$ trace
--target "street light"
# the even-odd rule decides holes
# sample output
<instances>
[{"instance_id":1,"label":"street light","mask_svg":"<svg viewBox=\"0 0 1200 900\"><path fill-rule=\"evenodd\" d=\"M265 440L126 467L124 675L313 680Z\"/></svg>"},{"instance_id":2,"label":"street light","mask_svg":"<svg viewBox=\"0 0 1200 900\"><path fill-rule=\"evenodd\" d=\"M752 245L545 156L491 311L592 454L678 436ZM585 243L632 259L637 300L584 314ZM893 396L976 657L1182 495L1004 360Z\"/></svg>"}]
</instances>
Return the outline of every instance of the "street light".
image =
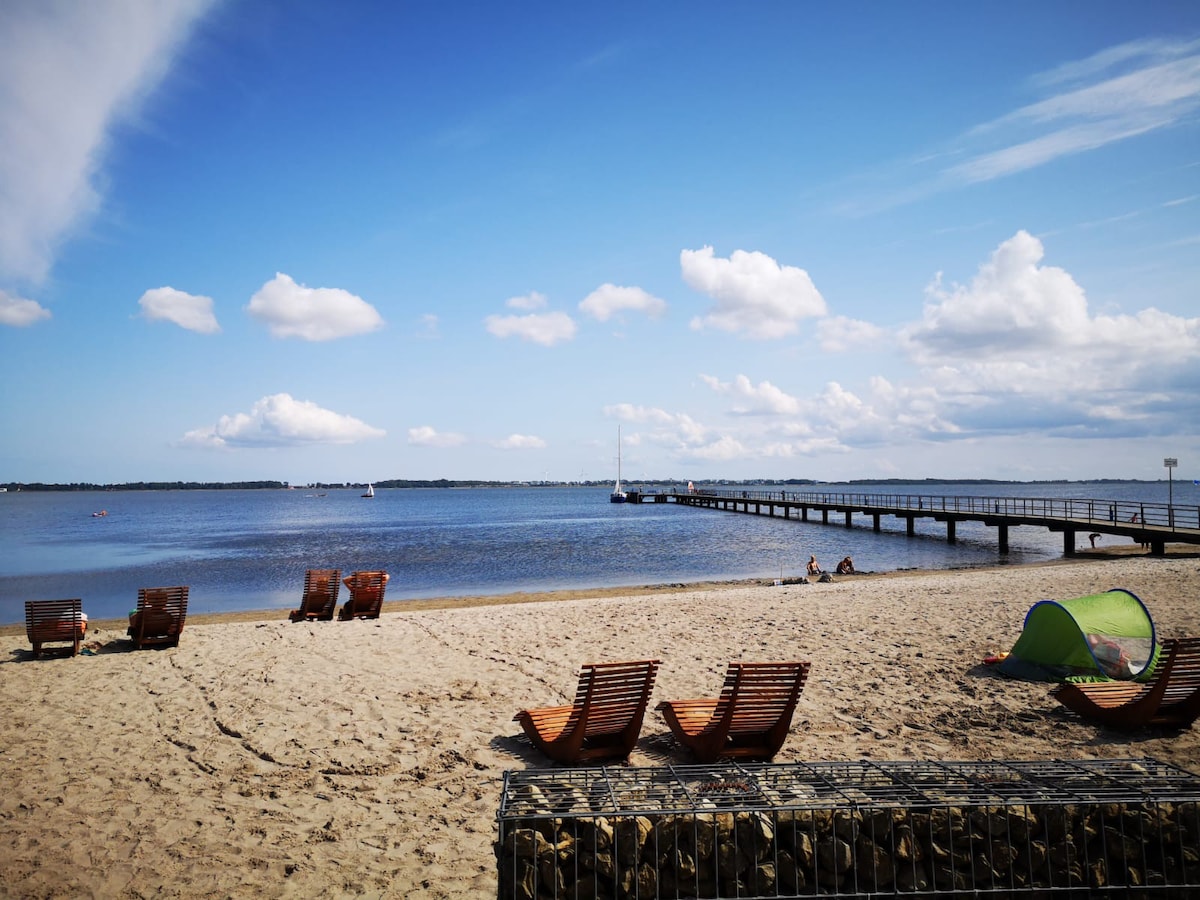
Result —
<instances>
[{"instance_id":1,"label":"street light","mask_svg":"<svg viewBox=\"0 0 1200 900\"><path fill-rule=\"evenodd\" d=\"M1177 458L1164 458L1163 465L1168 469L1169 479L1169 487L1168 512L1169 518L1173 518L1170 508L1173 504L1173 470L1178 464Z\"/></svg>"}]
</instances>

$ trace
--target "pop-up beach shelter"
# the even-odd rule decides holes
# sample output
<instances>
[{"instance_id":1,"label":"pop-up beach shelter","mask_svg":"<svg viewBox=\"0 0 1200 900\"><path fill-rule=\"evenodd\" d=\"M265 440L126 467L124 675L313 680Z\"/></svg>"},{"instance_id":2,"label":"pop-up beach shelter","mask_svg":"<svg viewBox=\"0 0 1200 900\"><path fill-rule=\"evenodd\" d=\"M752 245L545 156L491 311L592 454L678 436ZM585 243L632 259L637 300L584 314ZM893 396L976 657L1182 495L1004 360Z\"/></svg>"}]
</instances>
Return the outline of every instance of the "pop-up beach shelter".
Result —
<instances>
[{"instance_id":1,"label":"pop-up beach shelter","mask_svg":"<svg viewBox=\"0 0 1200 900\"><path fill-rule=\"evenodd\" d=\"M1150 671L1156 650L1155 631L1149 612L1139 598L1128 590L1115 588L1106 592L1063 601L1043 600L1032 606L1026 616L1022 632L1009 654L998 667L1001 674L1022 679L1060 681L1073 676L1089 676L1130 680Z\"/></svg>"}]
</instances>

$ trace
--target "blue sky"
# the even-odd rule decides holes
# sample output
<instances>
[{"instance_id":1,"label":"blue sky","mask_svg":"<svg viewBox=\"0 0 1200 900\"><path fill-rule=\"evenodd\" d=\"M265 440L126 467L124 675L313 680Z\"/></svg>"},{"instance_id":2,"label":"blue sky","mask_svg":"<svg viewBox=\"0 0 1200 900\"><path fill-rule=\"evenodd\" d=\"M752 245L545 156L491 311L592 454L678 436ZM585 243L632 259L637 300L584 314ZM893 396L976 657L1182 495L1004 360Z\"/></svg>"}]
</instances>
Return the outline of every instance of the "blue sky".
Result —
<instances>
[{"instance_id":1,"label":"blue sky","mask_svg":"<svg viewBox=\"0 0 1200 900\"><path fill-rule=\"evenodd\" d=\"M0 481L511 479L605 479L614 475L618 424L626 478L1162 478L1164 456L1180 458L1176 479L1200 477L1200 5L1193 3L564 3L82 2L13 1L0 7L0 404Z\"/></svg>"}]
</instances>

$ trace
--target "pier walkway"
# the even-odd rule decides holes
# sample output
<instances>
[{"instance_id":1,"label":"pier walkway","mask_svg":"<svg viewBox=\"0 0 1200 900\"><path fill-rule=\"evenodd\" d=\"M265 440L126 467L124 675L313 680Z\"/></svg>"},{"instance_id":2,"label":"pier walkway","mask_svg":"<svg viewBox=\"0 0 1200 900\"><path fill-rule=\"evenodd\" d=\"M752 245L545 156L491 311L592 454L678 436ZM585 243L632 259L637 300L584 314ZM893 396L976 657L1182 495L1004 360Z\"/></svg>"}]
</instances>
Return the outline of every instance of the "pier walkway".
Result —
<instances>
[{"instance_id":1,"label":"pier walkway","mask_svg":"<svg viewBox=\"0 0 1200 900\"><path fill-rule=\"evenodd\" d=\"M881 516L892 516L906 520L908 535L915 534L915 519L926 518L945 523L948 543L956 543L956 522L978 522L997 528L1000 554L1008 553L1008 529L1017 526L1036 526L1063 533L1063 555L1075 555L1077 534L1119 535L1148 546L1153 555L1164 555L1166 543L1200 544L1200 507L1109 500L1029 498L903 494L837 493L706 489L689 492L628 492L629 503L672 502L689 506L815 522L810 515L819 513L819 523L829 525L832 513L849 529L855 515L870 517L875 532L880 531Z\"/></svg>"}]
</instances>

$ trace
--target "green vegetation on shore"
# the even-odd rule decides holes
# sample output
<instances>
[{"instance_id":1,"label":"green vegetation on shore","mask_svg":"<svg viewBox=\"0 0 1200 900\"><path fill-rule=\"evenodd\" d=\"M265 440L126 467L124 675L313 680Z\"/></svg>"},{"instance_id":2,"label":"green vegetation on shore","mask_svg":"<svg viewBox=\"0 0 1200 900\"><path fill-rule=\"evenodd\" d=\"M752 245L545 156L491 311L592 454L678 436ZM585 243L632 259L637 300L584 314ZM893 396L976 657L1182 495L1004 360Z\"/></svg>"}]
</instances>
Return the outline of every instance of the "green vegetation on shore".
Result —
<instances>
[{"instance_id":1,"label":"green vegetation on shore","mask_svg":"<svg viewBox=\"0 0 1200 900\"><path fill-rule=\"evenodd\" d=\"M314 483L303 485L292 485L285 481L263 480L238 482L134 482L105 484L84 482L62 483L0 483L0 487L10 492L137 491L185 490L323 490L362 489L367 483ZM878 479L860 479L832 482L793 478L789 479L693 479L692 483L699 488L716 488L734 486L798 486L818 489L841 486L939 485L1070 484L1074 483L1105 484L1158 483L1166 480L1149 481L1141 479L1055 479L1020 481L978 478L939 479L935 478L913 479L894 478ZM372 482L377 489L430 488L591 487L608 487L612 480L562 481L506 481L431 479L392 479ZM636 482L639 486L659 489L681 486L686 479L643 479Z\"/></svg>"}]
</instances>

